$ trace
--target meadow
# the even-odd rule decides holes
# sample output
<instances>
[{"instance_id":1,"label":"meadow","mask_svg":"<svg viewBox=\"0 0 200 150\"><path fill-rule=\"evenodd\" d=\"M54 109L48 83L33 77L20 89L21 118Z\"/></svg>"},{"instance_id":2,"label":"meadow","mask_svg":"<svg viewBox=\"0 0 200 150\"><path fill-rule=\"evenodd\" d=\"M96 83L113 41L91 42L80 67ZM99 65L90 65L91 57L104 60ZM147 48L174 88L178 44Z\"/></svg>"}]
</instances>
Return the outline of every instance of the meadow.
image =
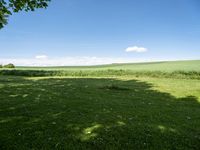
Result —
<instances>
[{"instance_id":1,"label":"meadow","mask_svg":"<svg viewBox=\"0 0 200 150\"><path fill-rule=\"evenodd\" d=\"M53 67L49 68L43 67L18 67L15 69L4 69L0 70L0 149L71 149L132 149L150 149L154 150L169 149L199 150L200 144L200 61L190 61L165 62L151 63L125 64L116 64L99 66L83 67Z\"/></svg>"}]
</instances>

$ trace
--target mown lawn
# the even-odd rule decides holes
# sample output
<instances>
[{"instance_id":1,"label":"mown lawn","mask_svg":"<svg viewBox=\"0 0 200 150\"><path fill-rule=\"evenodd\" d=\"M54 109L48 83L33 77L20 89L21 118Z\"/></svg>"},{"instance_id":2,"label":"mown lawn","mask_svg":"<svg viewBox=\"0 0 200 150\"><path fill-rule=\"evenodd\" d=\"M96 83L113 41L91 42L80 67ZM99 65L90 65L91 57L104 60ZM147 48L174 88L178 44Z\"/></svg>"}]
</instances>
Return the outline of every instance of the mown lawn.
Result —
<instances>
[{"instance_id":1,"label":"mown lawn","mask_svg":"<svg viewBox=\"0 0 200 150\"><path fill-rule=\"evenodd\" d=\"M41 78L37 77L29 78L22 77L0 76L0 149L17 149L21 150L26 149L104 149L137 149L151 149L155 150L168 149L195 149L199 150L200 146L200 84L199 80L152 78L121 77L115 78L97 78L93 77L81 78L77 77L72 78L46 77Z\"/></svg>"}]
</instances>

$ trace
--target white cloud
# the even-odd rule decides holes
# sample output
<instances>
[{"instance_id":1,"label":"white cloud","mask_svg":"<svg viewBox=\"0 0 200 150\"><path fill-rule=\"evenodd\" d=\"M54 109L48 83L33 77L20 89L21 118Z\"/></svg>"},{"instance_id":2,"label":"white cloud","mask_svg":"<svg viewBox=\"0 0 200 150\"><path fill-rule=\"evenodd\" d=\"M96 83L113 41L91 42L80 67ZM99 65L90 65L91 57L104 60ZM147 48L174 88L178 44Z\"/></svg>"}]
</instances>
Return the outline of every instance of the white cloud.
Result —
<instances>
[{"instance_id":1,"label":"white cloud","mask_svg":"<svg viewBox=\"0 0 200 150\"><path fill-rule=\"evenodd\" d=\"M45 57L41 57L42 55L40 57L30 58L22 58L10 59L0 58L0 64L5 64L12 63L18 66L78 66L97 65L106 64L119 63L123 63L138 62L142 62L147 61L149 60L130 58L119 58L101 57L88 57L90 56L82 57L61 57L53 58Z\"/></svg>"},{"instance_id":2,"label":"white cloud","mask_svg":"<svg viewBox=\"0 0 200 150\"><path fill-rule=\"evenodd\" d=\"M126 50L124 51L129 52L138 52L139 53L148 51L147 50L147 48L135 46L131 47L126 48Z\"/></svg>"},{"instance_id":3,"label":"white cloud","mask_svg":"<svg viewBox=\"0 0 200 150\"><path fill-rule=\"evenodd\" d=\"M34 57L37 59L47 59L49 57L45 55L38 55Z\"/></svg>"}]
</instances>

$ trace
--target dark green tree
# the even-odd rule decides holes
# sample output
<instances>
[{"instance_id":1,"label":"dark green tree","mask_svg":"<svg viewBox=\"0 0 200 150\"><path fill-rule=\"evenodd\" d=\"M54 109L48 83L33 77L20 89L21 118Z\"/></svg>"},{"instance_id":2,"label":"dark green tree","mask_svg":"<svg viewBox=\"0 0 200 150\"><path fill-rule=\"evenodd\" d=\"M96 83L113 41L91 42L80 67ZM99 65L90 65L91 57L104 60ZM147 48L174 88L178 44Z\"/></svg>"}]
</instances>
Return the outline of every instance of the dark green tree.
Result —
<instances>
[{"instance_id":1,"label":"dark green tree","mask_svg":"<svg viewBox=\"0 0 200 150\"><path fill-rule=\"evenodd\" d=\"M8 64L3 66L3 68L15 68L14 64L10 63Z\"/></svg>"},{"instance_id":2,"label":"dark green tree","mask_svg":"<svg viewBox=\"0 0 200 150\"><path fill-rule=\"evenodd\" d=\"M0 0L0 29L4 27L5 24L6 26L8 19L8 17L13 14L11 13L16 13L20 11L24 11L23 10L28 12L29 11L33 11L38 8L46 8L48 6L48 2L52 1L50 0Z\"/></svg>"}]
</instances>

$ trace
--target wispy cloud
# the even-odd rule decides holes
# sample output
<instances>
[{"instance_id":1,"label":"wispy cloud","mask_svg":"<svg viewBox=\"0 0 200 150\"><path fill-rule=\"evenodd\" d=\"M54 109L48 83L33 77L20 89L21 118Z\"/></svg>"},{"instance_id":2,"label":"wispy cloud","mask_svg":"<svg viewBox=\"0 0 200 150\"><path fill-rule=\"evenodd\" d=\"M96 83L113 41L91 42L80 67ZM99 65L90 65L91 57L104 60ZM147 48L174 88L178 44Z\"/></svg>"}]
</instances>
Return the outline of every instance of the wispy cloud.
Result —
<instances>
[{"instance_id":1,"label":"wispy cloud","mask_svg":"<svg viewBox=\"0 0 200 150\"><path fill-rule=\"evenodd\" d=\"M130 47L126 48L126 50L124 51L129 52L136 52L141 53L142 52L146 52L148 49L144 47L132 46L134 47Z\"/></svg>"},{"instance_id":2,"label":"wispy cloud","mask_svg":"<svg viewBox=\"0 0 200 150\"><path fill-rule=\"evenodd\" d=\"M34 57L37 59L47 59L49 57L46 55L38 55Z\"/></svg>"}]
</instances>

